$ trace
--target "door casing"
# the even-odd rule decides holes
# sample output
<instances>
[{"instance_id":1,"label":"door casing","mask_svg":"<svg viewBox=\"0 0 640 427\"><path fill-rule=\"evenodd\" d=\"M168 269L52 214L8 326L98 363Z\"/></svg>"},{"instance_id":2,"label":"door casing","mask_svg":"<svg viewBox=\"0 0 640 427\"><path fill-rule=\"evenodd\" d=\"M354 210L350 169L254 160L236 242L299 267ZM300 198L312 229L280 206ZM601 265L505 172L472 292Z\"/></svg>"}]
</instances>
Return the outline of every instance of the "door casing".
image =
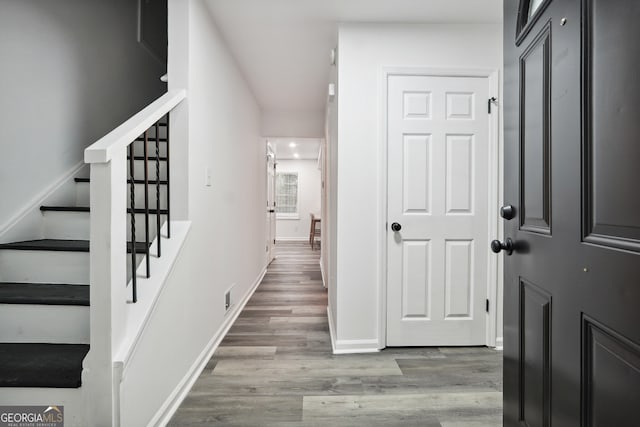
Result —
<instances>
[{"instance_id":1,"label":"door casing","mask_svg":"<svg viewBox=\"0 0 640 427\"><path fill-rule=\"evenodd\" d=\"M378 116L380 149L379 156L379 196L378 217L382 219L377 234L379 245L379 270L378 274L380 279L378 316L378 349L386 348L387 280L387 249L388 220L387 216L388 186L388 139L387 130L388 80L390 76L468 77L487 78L489 85L489 93L498 99L492 105L492 112L489 116L489 177L487 238L489 242L497 237L501 240L503 232L500 226L498 211L503 201L503 170L502 166L503 148L500 127L501 104L500 75L499 70L482 69L432 68L407 67L385 67L381 69L379 91L381 99ZM498 313L503 303L498 299L503 279L503 268L502 255L497 256L489 252L488 258L487 297L490 307L486 320L486 345L502 349L502 337L497 337Z\"/></svg>"}]
</instances>

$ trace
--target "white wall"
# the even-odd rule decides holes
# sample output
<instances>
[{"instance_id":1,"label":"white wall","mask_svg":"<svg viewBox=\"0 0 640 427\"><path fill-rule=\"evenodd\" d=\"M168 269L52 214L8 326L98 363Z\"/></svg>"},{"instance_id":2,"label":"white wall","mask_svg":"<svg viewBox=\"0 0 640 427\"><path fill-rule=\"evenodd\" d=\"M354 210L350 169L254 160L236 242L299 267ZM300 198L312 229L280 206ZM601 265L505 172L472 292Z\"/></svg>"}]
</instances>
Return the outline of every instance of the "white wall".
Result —
<instances>
[{"instance_id":1,"label":"white wall","mask_svg":"<svg viewBox=\"0 0 640 427\"><path fill-rule=\"evenodd\" d=\"M96 141L164 92L167 87L158 80L166 68L137 42L137 2L129 0L99 1L58 0L54 2L37 0L3 1L0 7L0 130L0 235L38 195L82 161L84 148Z\"/></svg>"},{"instance_id":2,"label":"white wall","mask_svg":"<svg viewBox=\"0 0 640 427\"><path fill-rule=\"evenodd\" d=\"M387 185L381 180L382 170L380 155L384 140L380 133L381 85L382 67L409 66L439 68L475 68L500 70L502 66L502 25L408 25L344 24L339 29L339 73L340 91L338 101L338 136L337 251L337 300L330 309L335 312L336 346L345 348L375 349L384 341L380 321L384 315L379 299L383 267L381 256L381 234L384 229L384 207L387 200L381 200L382 189Z\"/></svg>"},{"instance_id":3,"label":"white wall","mask_svg":"<svg viewBox=\"0 0 640 427\"><path fill-rule=\"evenodd\" d=\"M267 262L263 237L266 233L264 220L265 178L264 146L260 139L260 108L214 25L208 9L201 0L169 0L169 70L170 88L186 87L188 91L187 107L176 112L173 117L175 121L188 120L188 127L175 123L172 144L177 159L187 158L188 171L179 160L172 171L177 183L176 194L172 202L188 200L188 217L192 222L192 228L182 253L164 291L122 385L123 392L122 407L125 426L146 426L153 415L167 400L176 387L193 372L194 363L205 357L230 317L224 310L224 292L234 284L231 302L237 305L261 276ZM205 187L205 167L211 167L213 186ZM185 190L176 178L187 176Z\"/></svg>"},{"instance_id":4,"label":"white wall","mask_svg":"<svg viewBox=\"0 0 640 427\"><path fill-rule=\"evenodd\" d=\"M336 94L333 99L328 97L326 107L324 172L325 200L322 224L323 243L322 247L321 264L324 282L328 292L328 316L332 343L336 341L334 325L337 321L337 274L336 270L337 262L337 202L338 188L337 184L338 152L338 100L340 89L338 79L339 55L336 55L336 64L330 67L330 83L335 85Z\"/></svg>"},{"instance_id":5,"label":"white wall","mask_svg":"<svg viewBox=\"0 0 640 427\"><path fill-rule=\"evenodd\" d=\"M277 219L276 224L276 240L308 240L310 228L310 212L317 216L321 215L321 172L318 168L318 160L278 160L277 165L277 172L298 172L298 209L299 215L298 219Z\"/></svg>"},{"instance_id":6,"label":"white wall","mask_svg":"<svg viewBox=\"0 0 640 427\"><path fill-rule=\"evenodd\" d=\"M262 122L261 127L263 135L276 135L280 137L319 138L324 136L324 111L286 111L268 110L263 112Z\"/></svg>"}]
</instances>

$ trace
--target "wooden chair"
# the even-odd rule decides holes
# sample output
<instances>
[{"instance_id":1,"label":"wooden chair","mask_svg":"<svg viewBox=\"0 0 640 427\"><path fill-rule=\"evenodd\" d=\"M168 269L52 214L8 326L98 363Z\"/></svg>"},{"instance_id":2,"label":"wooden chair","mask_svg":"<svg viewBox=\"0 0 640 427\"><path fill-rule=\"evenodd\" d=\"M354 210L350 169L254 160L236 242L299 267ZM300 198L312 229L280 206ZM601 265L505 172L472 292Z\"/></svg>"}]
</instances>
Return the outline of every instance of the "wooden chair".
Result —
<instances>
[{"instance_id":1,"label":"wooden chair","mask_svg":"<svg viewBox=\"0 0 640 427\"><path fill-rule=\"evenodd\" d=\"M310 229L309 242L313 251L314 247L316 237L320 237L321 230L320 230L319 226L321 222L321 218L315 217L313 213L310 213Z\"/></svg>"}]
</instances>

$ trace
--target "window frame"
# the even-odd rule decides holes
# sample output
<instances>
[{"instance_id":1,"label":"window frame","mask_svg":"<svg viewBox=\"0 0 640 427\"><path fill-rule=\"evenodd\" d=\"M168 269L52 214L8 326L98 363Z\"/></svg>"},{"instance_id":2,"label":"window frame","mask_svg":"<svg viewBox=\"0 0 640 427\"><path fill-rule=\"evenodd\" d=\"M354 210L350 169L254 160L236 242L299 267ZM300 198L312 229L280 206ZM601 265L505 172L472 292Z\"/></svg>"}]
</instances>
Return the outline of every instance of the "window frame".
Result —
<instances>
[{"instance_id":1,"label":"window frame","mask_svg":"<svg viewBox=\"0 0 640 427\"><path fill-rule=\"evenodd\" d=\"M551 2L551 0L543 0L532 14L530 14L530 7L533 0L519 0L519 8L517 16L516 35L516 46L520 46L523 41L536 23L540 18L547 7Z\"/></svg>"}]
</instances>

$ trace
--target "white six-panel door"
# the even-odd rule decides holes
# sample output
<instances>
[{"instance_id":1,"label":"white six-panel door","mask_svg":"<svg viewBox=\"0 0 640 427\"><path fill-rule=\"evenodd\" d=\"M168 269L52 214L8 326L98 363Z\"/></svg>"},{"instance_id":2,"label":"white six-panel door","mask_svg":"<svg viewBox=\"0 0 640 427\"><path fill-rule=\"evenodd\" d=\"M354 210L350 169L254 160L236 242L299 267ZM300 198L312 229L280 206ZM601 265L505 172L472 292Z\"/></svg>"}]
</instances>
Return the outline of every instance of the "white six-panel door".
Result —
<instances>
[{"instance_id":1,"label":"white six-panel door","mask_svg":"<svg viewBox=\"0 0 640 427\"><path fill-rule=\"evenodd\" d=\"M388 132L388 158L387 346L485 345L488 238L488 142L489 126L487 105L489 85L488 78L389 75L388 80L387 128ZM401 231L392 231L392 223L399 223Z\"/></svg>"}]
</instances>

